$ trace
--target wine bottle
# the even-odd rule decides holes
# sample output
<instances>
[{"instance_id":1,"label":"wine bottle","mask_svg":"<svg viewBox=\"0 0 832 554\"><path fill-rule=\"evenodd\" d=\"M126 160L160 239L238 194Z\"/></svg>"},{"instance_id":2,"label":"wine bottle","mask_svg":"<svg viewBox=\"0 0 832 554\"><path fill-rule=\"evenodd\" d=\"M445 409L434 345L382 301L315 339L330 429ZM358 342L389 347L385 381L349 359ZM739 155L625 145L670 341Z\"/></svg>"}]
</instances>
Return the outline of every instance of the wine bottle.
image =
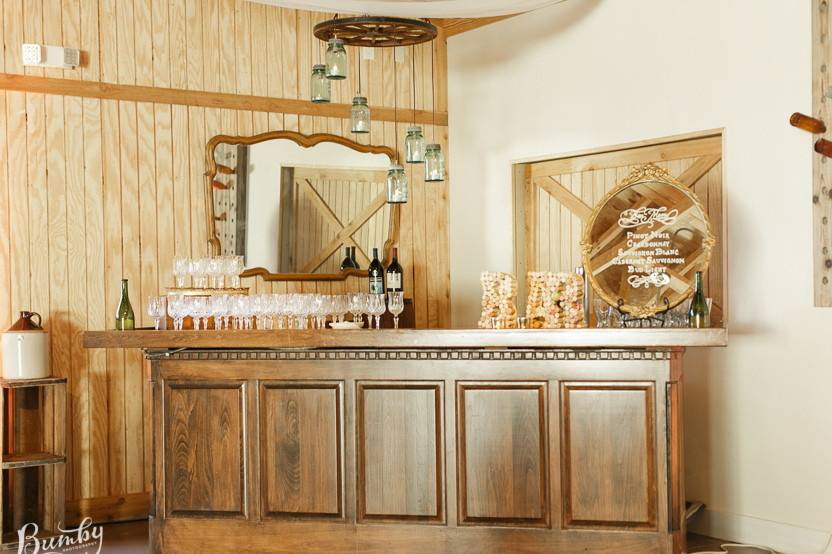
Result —
<instances>
[{"instance_id":1,"label":"wine bottle","mask_svg":"<svg viewBox=\"0 0 832 554\"><path fill-rule=\"evenodd\" d=\"M832 157L832 141L827 140L821 138L815 142L814 148L816 152L827 157Z\"/></svg>"},{"instance_id":2,"label":"wine bottle","mask_svg":"<svg viewBox=\"0 0 832 554\"><path fill-rule=\"evenodd\" d=\"M368 269L369 283L369 292L372 294L382 294L385 292L384 281L384 269L378 258L378 248L373 248L373 259Z\"/></svg>"},{"instance_id":3,"label":"wine bottle","mask_svg":"<svg viewBox=\"0 0 832 554\"><path fill-rule=\"evenodd\" d=\"M354 269L360 269L360 266L357 261L356 256L356 248L357 247L353 246L349 248L350 252L350 256L353 266Z\"/></svg>"},{"instance_id":4,"label":"wine bottle","mask_svg":"<svg viewBox=\"0 0 832 554\"><path fill-rule=\"evenodd\" d=\"M351 251L350 247L345 247L345 257L340 265L340 270L350 269L354 269L355 267L352 260L351 255Z\"/></svg>"},{"instance_id":5,"label":"wine bottle","mask_svg":"<svg viewBox=\"0 0 832 554\"><path fill-rule=\"evenodd\" d=\"M135 316L129 299L128 290L128 279L122 279L121 292L120 300L116 311L115 322L115 330L133 330L135 327Z\"/></svg>"},{"instance_id":6,"label":"wine bottle","mask_svg":"<svg viewBox=\"0 0 832 554\"><path fill-rule=\"evenodd\" d=\"M701 271L696 271L695 276L694 292L688 315L689 317L689 326L692 328L706 328L710 327L710 315L709 310L703 289L703 280Z\"/></svg>"},{"instance_id":7,"label":"wine bottle","mask_svg":"<svg viewBox=\"0 0 832 554\"><path fill-rule=\"evenodd\" d=\"M824 122L818 119L803 114L795 111L790 118L790 124L795 127L816 134L821 134L826 132L826 126Z\"/></svg>"},{"instance_id":8,"label":"wine bottle","mask_svg":"<svg viewBox=\"0 0 832 554\"><path fill-rule=\"evenodd\" d=\"M403 273L402 268L398 261L397 254L397 248L393 248L392 253L392 260L386 271L386 279L387 283L386 292L398 292L403 291Z\"/></svg>"}]
</instances>

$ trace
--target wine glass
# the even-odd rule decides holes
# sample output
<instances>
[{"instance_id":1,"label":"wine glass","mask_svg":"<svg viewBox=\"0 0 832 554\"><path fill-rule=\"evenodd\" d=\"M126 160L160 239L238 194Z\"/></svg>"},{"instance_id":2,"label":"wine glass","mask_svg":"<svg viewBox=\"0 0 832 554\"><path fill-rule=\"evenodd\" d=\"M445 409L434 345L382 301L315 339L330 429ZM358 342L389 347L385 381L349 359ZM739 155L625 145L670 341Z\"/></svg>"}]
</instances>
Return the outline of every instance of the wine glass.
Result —
<instances>
[{"instance_id":1,"label":"wine glass","mask_svg":"<svg viewBox=\"0 0 832 554\"><path fill-rule=\"evenodd\" d=\"M352 315L352 322L359 322L363 328L364 297L363 293L350 293L348 296L348 310Z\"/></svg>"},{"instance_id":2,"label":"wine glass","mask_svg":"<svg viewBox=\"0 0 832 554\"><path fill-rule=\"evenodd\" d=\"M216 289L220 289L224 288L223 264L221 259L217 257L207 258L206 271L210 278L210 287Z\"/></svg>"},{"instance_id":3,"label":"wine glass","mask_svg":"<svg viewBox=\"0 0 832 554\"><path fill-rule=\"evenodd\" d=\"M179 255L174 257L173 262L173 270L175 278L176 288L185 288L187 284L187 278L190 273L190 268L191 260L186 256Z\"/></svg>"},{"instance_id":4,"label":"wine glass","mask_svg":"<svg viewBox=\"0 0 832 554\"><path fill-rule=\"evenodd\" d=\"M174 330L182 330L183 326L183 320L186 314L186 304L184 295L178 295L169 299L168 303L168 313L174 322Z\"/></svg>"},{"instance_id":5,"label":"wine glass","mask_svg":"<svg viewBox=\"0 0 832 554\"><path fill-rule=\"evenodd\" d=\"M399 315L404 311L404 294L402 290L397 292L388 292L388 308L390 312L394 317L394 328L399 329Z\"/></svg>"},{"instance_id":6,"label":"wine glass","mask_svg":"<svg viewBox=\"0 0 832 554\"><path fill-rule=\"evenodd\" d=\"M235 289L241 288L240 275L244 269L243 264L243 256L229 256L225 258L224 268L225 273L228 278L227 283L230 288Z\"/></svg>"},{"instance_id":7,"label":"wine glass","mask_svg":"<svg viewBox=\"0 0 832 554\"><path fill-rule=\"evenodd\" d=\"M208 302L208 297L197 296L192 298L190 314L192 317L195 330L203 329L207 330L208 316L210 314Z\"/></svg>"},{"instance_id":8,"label":"wine glass","mask_svg":"<svg viewBox=\"0 0 832 554\"><path fill-rule=\"evenodd\" d=\"M385 298L385 294L370 294L367 303L367 309L370 316L375 316L376 329L380 329L380 319L382 314L386 311ZM372 320L370 320L371 324L372 327Z\"/></svg>"},{"instance_id":9,"label":"wine glass","mask_svg":"<svg viewBox=\"0 0 832 554\"><path fill-rule=\"evenodd\" d=\"M165 316L167 310L166 301L166 297L162 296L150 296L148 299L148 315L153 318L155 323L154 328L157 330L161 330L161 321Z\"/></svg>"},{"instance_id":10,"label":"wine glass","mask_svg":"<svg viewBox=\"0 0 832 554\"><path fill-rule=\"evenodd\" d=\"M343 322L345 318L346 314L349 310L349 301L347 295L337 295L334 299L334 316L338 322Z\"/></svg>"},{"instance_id":11,"label":"wine glass","mask_svg":"<svg viewBox=\"0 0 832 554\"><path fill-rule=\"evenodd\" d=\"M191 261L190 270L193 280L193 286L196 288L201 288L203 289L208 287L207 274L208 258L201 258Z\"/></svg>"}]
</instances>

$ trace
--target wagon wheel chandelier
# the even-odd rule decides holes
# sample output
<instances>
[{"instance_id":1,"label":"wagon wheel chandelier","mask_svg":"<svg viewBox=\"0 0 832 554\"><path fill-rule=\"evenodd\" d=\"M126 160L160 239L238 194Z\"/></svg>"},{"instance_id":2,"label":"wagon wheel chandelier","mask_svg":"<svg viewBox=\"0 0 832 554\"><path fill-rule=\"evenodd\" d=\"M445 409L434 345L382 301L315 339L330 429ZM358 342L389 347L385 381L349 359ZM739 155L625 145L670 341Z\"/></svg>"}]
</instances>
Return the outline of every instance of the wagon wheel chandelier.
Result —
<instances>
[{"instance_id":1,"label":"wagon wheel chandelier","mask_svg":"<svg viewBox=\"0 0 832 554\"><path fill-rule=\"evenodd\" d=\"M368 48L415 46L435 39L438 34L438 28L427 20L409 18L372 16L364 15L358 17L336 18L317 23L311 31L314 36L327 44L325 60L320 60L313 68L311 87L312 101L317 103L330 102L331 81L346 80L349 62L345 46ZM424 164L425 182L444 181L444 156L438 143L425 146L421 128L414 125L408 129L408 135L405 144L407 152L406 161L411 164ZM353 133L368 133L370 129L370 110L366 96L362 95L361 84L361 61L359 57L358 64L357 94L353 99L351 114L351 129ZM389 204L407 202L408 186L406 173L397 160L391 166L387 183ZM416 106L415 101L415 50L412 54L412 72L414 123ZM431 88L434 93L433 58L431 54Z\"/></svg>"},{"instance_id":2,"label":"wagon wheel chandelier","mask_svg":"<svg viewBox=\"0 0 832 554\"><path fill-rule=\"evenodd\" d=\"M425 20L407 18L368 16L345 18L336 18L318 23L314 28L314 36L323 41L328 41L332 39L340 39L342 43L350 46L381 47L409 46L426 42L434 39L438 33L437 27Z\"/></svg>"}]
</instances>

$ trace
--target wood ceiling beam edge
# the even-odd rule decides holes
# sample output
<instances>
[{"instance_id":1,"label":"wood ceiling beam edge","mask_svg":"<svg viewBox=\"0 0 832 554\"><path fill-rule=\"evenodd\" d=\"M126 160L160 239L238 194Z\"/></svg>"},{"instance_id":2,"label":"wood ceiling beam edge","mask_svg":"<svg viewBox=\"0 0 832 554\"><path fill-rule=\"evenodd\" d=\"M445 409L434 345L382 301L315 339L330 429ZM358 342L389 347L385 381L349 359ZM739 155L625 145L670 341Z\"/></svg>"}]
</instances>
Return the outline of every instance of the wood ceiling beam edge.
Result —
<instances>
[{"instance_id":1,"label":"wood ceiling beam edge","mask_svg":"<svg viewBox=\"0 0 832 554\"><path fill-rule=\"evenodd\" d=\"M507 15L477 18L448 18L432 19L431 22L445 31L445 36L449 37L469 31L503 20L522 14Z\"/></svg>"},{"instance_id":2,"label":"wood ceiling beam edge","mask_svg":"<svg viewBox=\"0 0 832 554\"><path fill-rule=\"evenodd\" d=\"M131 85L0 73L0 90L125 101L142 102L276 113L280 113L348 119L350 115L351 105L338 103L316 104L306 100L266 97L260 96ZM448 126L448 116L447 112L435 112L402 108L382 107L373 106L373 118L378 121L389 121L408 122L414 121L424 125Z\"/></svg>"}]
</instances>

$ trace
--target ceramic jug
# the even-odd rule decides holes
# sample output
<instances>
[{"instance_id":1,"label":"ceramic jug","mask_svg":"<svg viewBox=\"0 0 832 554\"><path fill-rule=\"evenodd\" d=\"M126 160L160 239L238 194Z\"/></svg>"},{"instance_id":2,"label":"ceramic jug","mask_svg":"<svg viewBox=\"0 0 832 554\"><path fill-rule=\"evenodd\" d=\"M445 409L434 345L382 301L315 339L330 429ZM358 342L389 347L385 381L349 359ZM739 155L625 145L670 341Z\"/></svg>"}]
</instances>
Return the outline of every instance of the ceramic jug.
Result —
<instances>
[{"instance_id":1,"label":"ceramic jug","mask_svg":"<svg viewBox=\"0 0 832 554\"><path fill-rule=\"evenodd\" d=\"M41 316L35 312L21 311L19 319L6 331L2 333L2 378L7 380L18 379L34 379L49 377L49 347L48 334L41 326Z\"/></svg>"}]
</instances>

